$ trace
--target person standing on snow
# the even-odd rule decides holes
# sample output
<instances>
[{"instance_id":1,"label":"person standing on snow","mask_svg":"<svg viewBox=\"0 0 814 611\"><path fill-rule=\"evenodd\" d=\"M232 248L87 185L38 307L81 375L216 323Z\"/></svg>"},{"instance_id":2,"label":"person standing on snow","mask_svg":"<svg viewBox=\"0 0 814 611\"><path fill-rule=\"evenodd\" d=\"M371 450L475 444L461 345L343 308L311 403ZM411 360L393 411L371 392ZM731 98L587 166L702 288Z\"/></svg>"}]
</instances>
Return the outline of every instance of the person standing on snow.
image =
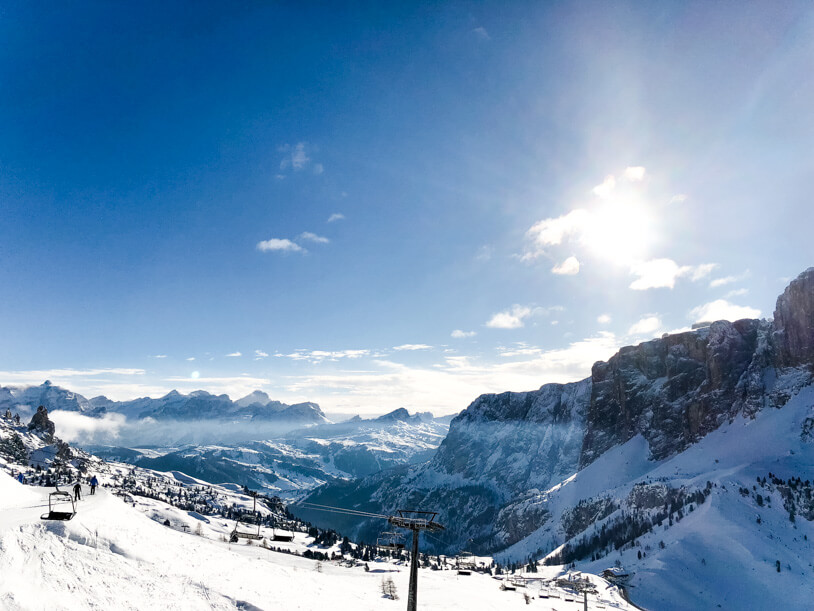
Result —
<instances>
[{"instance_id":1,"label":"person standing on snow","mask_svg":"<svg viewBox=\"0 0 814 611\"><path fill-rule=\"evenodd\" d=\"M21 473L19 473L17 477L17 481L18 479L19 483L24 484L25 482L25 478L23 474Z\"/></svg>"},{"instance_id":2,"label":"person standing on snow","mask_svg":"<svg viewBox=\"0 0 814 611\"><path fill-rule=\"evenodd\" d=\"M74 494L74 500L77 501L81 500L81 484L77 482L74 486L73 488Z\"/></svg>"},{"instance_id":3,"label":"person standing on snow","mask_svg":"<svg viewBox=\"0 0 814 611\"><path fill-rule=\"evenodd\" d=\"M98 484L98 480L96 476L95 475L91 478L90 482L90 486L91 486L90 490L90 494L93 495L95 494L95 490Z\"/></svg>"}]
</instances>

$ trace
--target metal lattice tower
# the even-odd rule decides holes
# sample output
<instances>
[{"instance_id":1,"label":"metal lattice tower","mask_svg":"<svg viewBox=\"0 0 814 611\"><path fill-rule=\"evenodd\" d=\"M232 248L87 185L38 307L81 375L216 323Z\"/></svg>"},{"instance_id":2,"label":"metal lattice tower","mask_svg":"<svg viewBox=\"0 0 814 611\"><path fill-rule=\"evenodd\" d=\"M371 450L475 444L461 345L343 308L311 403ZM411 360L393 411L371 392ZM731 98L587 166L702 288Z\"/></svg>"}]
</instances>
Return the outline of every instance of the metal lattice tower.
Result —
<instances>
[{"instance_id":1,"label":"metal lattice tower","mask_svg":"<svg viewBox=\"0 0 814 611\"><path fill-rule=\"evenodd\" d=\"M418 552L419 535L421 530L436 532L445 528L434 520L438 512L411 510L398 510L397 515L388 517L388 522L394 526L412 531L412 545L408 600L407 611L417 611Z\"/></svg>"}]
</instances>

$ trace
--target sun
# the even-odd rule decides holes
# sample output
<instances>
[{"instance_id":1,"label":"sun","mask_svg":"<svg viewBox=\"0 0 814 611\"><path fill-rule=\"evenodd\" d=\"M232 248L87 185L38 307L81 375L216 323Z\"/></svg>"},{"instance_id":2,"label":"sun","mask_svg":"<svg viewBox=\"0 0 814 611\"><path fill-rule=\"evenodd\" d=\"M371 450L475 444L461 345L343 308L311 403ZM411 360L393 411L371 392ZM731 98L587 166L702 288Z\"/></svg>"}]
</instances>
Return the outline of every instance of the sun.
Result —
<instances>
[{"instance_id":1,"label":"sun","mask_svg":"<svg viewBox=\"0 0 814 611\"><path fill-rule=\"evenodd\" d=\"M617 196L602 202L595 210L591 211L590 219L582 235L583 244L595 255L621 265L626 265L645 259L656 240L654 219L651 210L634 193L626 196Z\"/></svg>"}]
</instances>

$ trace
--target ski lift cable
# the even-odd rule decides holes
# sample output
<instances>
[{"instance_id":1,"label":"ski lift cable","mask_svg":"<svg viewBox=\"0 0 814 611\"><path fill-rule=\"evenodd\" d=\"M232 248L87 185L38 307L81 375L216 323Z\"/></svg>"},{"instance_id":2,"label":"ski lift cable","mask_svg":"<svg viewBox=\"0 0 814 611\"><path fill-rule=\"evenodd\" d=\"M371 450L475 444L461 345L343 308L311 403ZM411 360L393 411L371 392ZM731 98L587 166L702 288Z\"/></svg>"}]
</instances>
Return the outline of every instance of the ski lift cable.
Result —
<instances>
[{"instance_id":1,"label":"ski lift cable","mask_svg":"<svg viewBox=\"0 0 814 611\"><path fill-rule=\"evenodd\" d=\"M342 514L361 518L365 517L369 518L388 519L388 516L366 512L362 512L354 510L350 510L343 508L339 508L327 506L315 506L308 504L302 504L302 506L313 509L323 511Z\"/></svg>"},{"instance_id":2,"label":"ski lift cable","mask_svg":"<svg viewBox=\"0 0 814 611\"><path fill-rule=\"evenodd\" d=\"M314 504L312 503L301 503L300 505L304 507L325 511L361 517L368 517L373 518L388 519L390 516L385 515L345 508Z\"/></svg>"}]
</instances>

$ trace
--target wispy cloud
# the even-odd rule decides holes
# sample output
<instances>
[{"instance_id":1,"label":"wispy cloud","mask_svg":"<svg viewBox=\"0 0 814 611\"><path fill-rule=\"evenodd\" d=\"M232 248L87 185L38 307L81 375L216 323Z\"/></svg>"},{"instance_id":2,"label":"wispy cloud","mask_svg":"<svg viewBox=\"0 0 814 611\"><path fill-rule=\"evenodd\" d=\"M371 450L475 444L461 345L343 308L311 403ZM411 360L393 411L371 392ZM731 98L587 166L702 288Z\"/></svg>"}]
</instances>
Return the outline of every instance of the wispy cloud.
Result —
<instances>
[{"instance_id":1,"label":"wispy cloud","mask_svg":"<svg viewBox=\"0 0 814 611\"><path fill-rule=\"evenodd\" d=\"M652 336L660 333L663 328L662 321L658 315L646 315L630 327L627 334L634 336L642 336L640 335Z\"/></svg>"},{"instance_id":2,"label":"wispy cloud","mask_svg":"<svg viewBox=\"0 0 814 611\"><path fill-rule=\"evenodd\" d=\"M305 142L300 142L292 146L287 144L281 146L278 150L286 154L281 161L279 166L280 170L287 170L290 168L295 171L299 171L307 167L311 161L308 151L308 144Z\"/></svg>"},{"instance_id":3,"label":"wispy cloud","mask_svg":"<svg viewBox=\"0 0 814 611\"><path fill-rule=\"evenodd\" d=\"M344 214L338 212L336 213L331 214L327 220L328 223L332 223L340 220L344 220L345 218Z\"/></svg>"},{"instance_id":4,"label":"wispy cloud","mask_svg":"<svg viewBox=\"0 0 814 611\"><path fill-rule=\"evenodd\" d=\"M492 40L486 28L482 27L476 27L471 31L481 40L485 41Z\"/></svg>"},{"instance_id":5,"label":"wispy cloud","mask_svg":"<svg viewBox=\"0 0 814 611\"><path fill-rule=\"evenodd\" d=\"M269 354L262 350L258 349L257 348L254 352L256 360L265 358L269 356Z\"/></svg>"},{"instance_id":6,"label":"wispy cloud","mask_svg":"<svg viewBox=\"0 0 814 611\"><path fill-rule=\"evenodd\" d=\"M195 361L196 359L196 357L189 357L185 359L188 361Z\"/></svg>"},{"instance_id":7,"label":"wispy cloud","mask_svg":"<svg viewBox=\"0 0 814 611\"><path fill-rule=\"evenodd\" d=\"M696 281L708 276L717 264L704 264L693 266L679 266L675 261L665 258L646 261L634 264L631 268L630 273L638 277L629 285L632 290L646 290L656 288L674 288L677 279L681 277L688 277L692 280Z\"/></svg>"},{"instance_id":8,"label":"wispy cloud","mask_svg":"<svg viewBox=\"0 0 814 611\"><path fill-rule=\"evenodd\" d=\"M514 329L524 327L524 320L531 316L535 310L532 307L515 304L511 308L495 314L487 321L486 326L491 328L506 329Z\"/></svg>"},{"instance_id":9,"label":"wispy cloud","mask_svg":"<svg viewBox=\"0 0 814 611\"><path fill-rule=\"evenodd\" d=\"M613 175L609 175L605 177L602 183L593 187L592 192L597 196L601 198L608 198L615 189L616 185L616 180Z\"/></svg>"},{"instance_id":10,"label":"wispy cloud","mask_svg":"<svg viewBox=\"0 0 814 611\"><path fill-rule=\"evenodd\" d=\"M302 232L299 237L301 240L305 240L310 241L315 243L326 244L330 242L328 238L321 236L311 232Z\"/></svg>"},{"instance_id":11,"label":"wispy cloud","mask_svg":"<svg viewBox=\"0 0 814 611\"><path fill-rule=\"evenodd\" d=\"M452 331L451 336L453 338L460 339L472 337L476 335L476 331L465 331L458 329Z\"/></svg>"},{"instance_id":12,"label":"wispy cloud","mask_svg":"<svg viewBox=\"0 0 814 611\"><path fill-rule=\"evenodd\" d=\"M738 306L724 299L719 299L696 307L691 310L688 317L695 322L724 320L733 321L746 318L752 319L761 317L761 310L746 306Z\"/></svg>"},{"instance_id":13,"label":"wispy cloud","mask_svg":"<svg viewBox=\"0 0 814 611\"><path fill-rule=\"evenodd\" d=\"M277 353L273 356L280 358L287 358L296 361L308 361L314 363L318 363L324 361L337 361L341 359L359 359L364 357L381 356L380 354L368 349L353 349L329 351L327 350L315 350L299 349L287 354Z\"/></svg>"},{"instance_id":14,"label":"wispy cloud","mask_svg":"<svg viewBox=\"0 0 814 611\"><path fill-rule=\"evenodd\" d=\"M227 357L232 358L241 357L242 355L242 353L238 351L224 355Z\"/></svg>"},{"instance_id":15,"label":"wispy cloud","mask_svg":"<svg viewBox=\"0 0 814 611\"><path fill-rule=\"evenodd\" d=\"M403 406L412 409L430 410L436 413L449 413L461 410L478 395L489 392L502 392L508 388L518 390L539 388L542 383L575 381L589 376L593 363L610 357L618 349L621 340L609 332L574 342L562 349L546 350L522 345L505 351L497 363L464 356L447 356L440 362L428 367L411 366L386 360L376 360L371 368L361 371L338 371L324 374L291 377L284 390L302 397L309 397L334 411L371 413Z\"/></svg>"},{"instance_id":16,"label":"wispy cloud","mask_svg":"<svg viewBox=\"0 0 814 611\"><path fill-rule=\"evenodd\" d=\"M152 355L151 358L159 359L163 359L167 358L167 355L163 354L159 354L155 355Z\"/></svg>"},{"instance_id":17,"label":"wispy cloud","mask_svg":"<svg viewBox=\"0 0 814 611\"><path fill-rule=\"evenodd\" d=\"M612 320L610 315L606 314L602 314L597 317L597 322L600 324L609 324Z\"/></svg>"},{"instance_id":18,"label":"wispy cloud","mask_svg":"<svg viewBox=\"0 0 814 611\"><path fill-rule=\"evenodd\" d=\"M259 242L256 247L259 250L263 252L293 252L304 253L308 251L291 240L284 238L272 238L267 240Z\"/></svg>"},{"instance_id":19,"label":"wispy cloud","mask_svg":"<svg viewBox=\"0 0 814 611\"><path fill-rule=\"evenodd\" d=\"M579 273L580 269L580 261L574 256L570 256L562 263L553 267L551 271L555 274L560 275L575 275Z\"/></svg>"},{"instance_id":20,"label":"wispy cloud","mask_svg":"<svg viewBox=\"0 0 814 611\"><path fill-rule=\"evenodd\" d=\"M746 279L751 275L748 269L742 273L737 275L731 275L723 277L713 279L709 284L710 288L716 288L737 282Z\"/></svg>"},{"instance_id":21,"label":"wispy cloud","mask_svg":"<svg viewBox=\"0 0 814 611\"><path fill-rule=\"evenodd\" d=\"M639 182L643 180L645 176L646 171L645 167L639 166L635 166L631 167L627 167L624 172L623 175L625 179L631 182Z\"/></svg>"},{"instance_id":22,"label":"wispy cloud","mask_svg":"<svg viewBox=\"0 0 814 611\"><path fill-rule=\"evenodd\" d=\"M402 344L404 345L394 346L392 350L401 351L412 351L425 350L432 349L432 346L425 344Z\"/></svg>"}]
</instances>

